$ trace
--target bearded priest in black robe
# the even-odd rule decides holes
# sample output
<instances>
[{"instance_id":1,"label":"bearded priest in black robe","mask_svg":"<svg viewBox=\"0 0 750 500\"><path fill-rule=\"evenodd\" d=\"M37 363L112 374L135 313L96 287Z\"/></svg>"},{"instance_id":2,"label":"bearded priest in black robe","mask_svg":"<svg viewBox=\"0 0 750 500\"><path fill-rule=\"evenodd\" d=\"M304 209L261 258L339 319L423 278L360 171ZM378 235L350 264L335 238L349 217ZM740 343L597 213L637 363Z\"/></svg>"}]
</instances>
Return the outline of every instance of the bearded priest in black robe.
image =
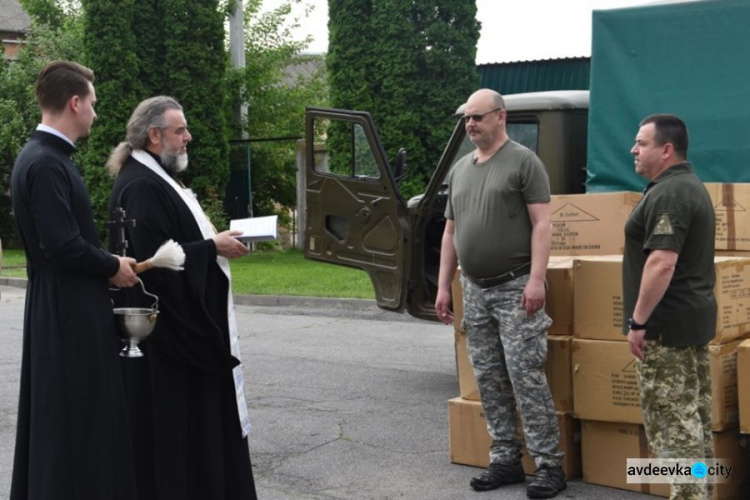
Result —
<instances>
[{"instance_id":1,"label":"bearded priest in black robe","mask_svg":"<svg viewBox=\"0 0 750 500\"><path fill-rule=\"evenodd\" d=\"M107 163L107 168L116 178L110 200L110 209L124 208L127 218L135 220L135 227L127 229L127 251L139 261L149 258L169 238L183 246L186 256L183 272L154 268L140 275L147 290L158 296L160 313L153 333L138 345L146 355L140 360L123 359L122 366L132 415L139 500L243 500L256 498L247 440L250 427L245 398L237 328L234 313L228 259L246 255L248 249L234 237L241 233L229 231L217 233L190 189L186 189L176 175L187 166L186 146L192 138L181 106L173 98L161 96L146 100L137 106L127 125L126 140L114 150ZM141 305L150 305L148 298L143 296Z\"/></svg>"},{"instance_id":2,"label":"bearded priest in black robe","mask_svg":"<svg viewBox=\"0 0 750 500\"><path fill-rule=\"evenodd\" d=\"M108 285L131 286L137 283L133 258L119 258L99 248L100 242L89 198L80 174L71 159L76 139L87 135L95 117L94 106L96 100L92 70L72 62L56 61L44 67L37 80L36 93L43 120L17 158L11 177L11 196L16 222L26 255L28 280L26 295L20 397L10 500L135 499L135 480L123 385L118 360L119 349Z\"/></svg>"}]
</instances>

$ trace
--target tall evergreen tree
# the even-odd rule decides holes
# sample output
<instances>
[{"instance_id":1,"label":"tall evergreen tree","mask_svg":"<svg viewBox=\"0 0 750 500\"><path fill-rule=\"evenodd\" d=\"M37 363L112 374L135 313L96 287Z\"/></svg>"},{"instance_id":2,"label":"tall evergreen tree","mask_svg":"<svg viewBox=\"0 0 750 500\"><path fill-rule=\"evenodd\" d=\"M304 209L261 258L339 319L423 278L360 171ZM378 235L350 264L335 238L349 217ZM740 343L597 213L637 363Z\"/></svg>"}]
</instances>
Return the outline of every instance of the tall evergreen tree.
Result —
<instances>
[{"instance_id":1,"label":"tall evergreen tree","mask_svg":"<svg viewBox=\"0 0 750 500\"><path fill-rule=\"evenodd\" d=\"M163 11L163 63L154 63L154 67L160 64L163 69L162 85L158 92L175 97L183 106L193 139L189 148L191 165L185 173L198 197L203 200L223 192L229 177L229 135L226 116L227 99L226 80L228 57L225 47L224 10L219 8L218 0L165 0L159 3Z\"/></svg>"},{"instance_id":2,"label":"tall evergreen tree","mask_svg":"<svg viewBox=\"0 0 750 500\"><path fill-rule=\"evenodd\" d=\"M88 140L88 147L84 156L84 175L99 226L104 236L104 223L109 217L107 207L113 179L105 172L104 165L112 149L124 139L124 130L131 112L144 93L138 77L139 67L135 51L137 42L133 32L134 0L82 0L85 16L84 48L85 62L95 73L95 84L97 99L97 119Z\"/></svg>"},{"instance_id":3,"label":"tall evergreen tree","mask_svg":"<svg viewBox=\"0 0 750 500\"><path fill-rule=\"evenodd\" d=\"M400 147L405 147L408 152L409 175L402 187L403 194L407 197L422 191L429 180L455 123L451 117L457 108L479 84L475 61L480 26L476 19L476 2L463 0L329 0L329 41L328 64L331 102L334 107L371 111L387 153L392 160Z\"/></svg>"},{"instance_id":4,"label":"tall evergreen tree","mask_svg":"<svg viewBox=\"0 0 750 500\"><path fill-rule=\"evenodd\" d=\"M133 24L132 29L137 42L135 52L139 65L139 78L144 90L144 99L163 93L165 75L164 71L165 49L164 33L169 23L165 10L166 4L160 0L134 0Z\"/></svg>"}]
</instances>

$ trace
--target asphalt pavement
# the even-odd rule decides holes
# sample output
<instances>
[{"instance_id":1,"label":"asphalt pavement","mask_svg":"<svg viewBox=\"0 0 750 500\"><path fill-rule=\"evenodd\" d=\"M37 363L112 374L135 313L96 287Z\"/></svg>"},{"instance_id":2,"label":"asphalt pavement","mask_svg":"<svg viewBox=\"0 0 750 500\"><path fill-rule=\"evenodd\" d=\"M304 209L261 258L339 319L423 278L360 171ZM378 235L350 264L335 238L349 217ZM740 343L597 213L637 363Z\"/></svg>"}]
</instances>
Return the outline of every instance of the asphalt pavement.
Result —
<instances>
[{"instance_id":1,"label":"asphalt pavement","mask_svg":"<svg viewBox=\"0 0 750 500\"><path fill-rule=\"evenodd\" d=\"M246 393L253 430L248 441L260 500L389 500L526 499L524 485L515 485L479 494L468 487L469 481L480 469L453 464L449 461L447 401L458 395L452 328L378 310L373 302L320 299L237 297L237 311L247 389ZM10 486L18 399L24 297L23 282L0 280L0 499L7 499ZM654 497L584 483L580 480L570 481L568 488L558 498L609 500L634 500Z\"/></svg>"}]
</instances>

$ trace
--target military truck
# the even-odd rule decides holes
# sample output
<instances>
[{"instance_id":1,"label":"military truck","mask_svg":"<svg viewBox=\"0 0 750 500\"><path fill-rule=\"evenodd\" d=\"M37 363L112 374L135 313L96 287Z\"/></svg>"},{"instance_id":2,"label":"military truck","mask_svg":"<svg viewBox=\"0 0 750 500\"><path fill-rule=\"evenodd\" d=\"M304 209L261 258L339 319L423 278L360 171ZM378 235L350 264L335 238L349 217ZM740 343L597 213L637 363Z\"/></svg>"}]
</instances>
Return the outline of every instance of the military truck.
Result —
<instances>
[{"instance_id":1,"label":"military truck","mask_svg":"<svg viewBox=\"0 0 750 500\"><path fill-rule=\"evenodd\" d=\"M381 308L396 311L406 310L415 317L435 320L434 303L437 291L441 240L445 222L444 213L447 196L446 176L456 161L474 149L465 132L463 121L459 119L424 194L406 201L400 194L396 179L404 174L405 155L401 153L392 166L388 161L370 114L365 112L310 107L306 114L306 175L305 254L307 258L361 269L367 272L373 284L377 302ZM511 138L535 151L547 166L552 193L579 193L584 191L588 102L588 91L553 91L505 96L508 134ZM313 139L315 130L337 131L336 168L325 147L315 146Z\"/></svg>"},{"instance_id":2,"label":"military truck","mask_svg":"<svg viewBox=\"0 0 750 500\"><path fill-rule=\"evenodd\" d=\"M675 113L685 120L690 131L689 159L704 182L750 182L750 47L746 26L750 25L750 3L746 0L712 0L684 2L670 1L636 7L593 12L590 92L547 92L506 96L509 136L536 151L548 169L553 193L576 193L585 192L640 191L646 182L635 173L630 152L640 119L651 113ZM307 114L307 137L305 253L308 258L364 269L370 276L380 308L407 312L420 318L436 319L433 311L446 197L445 178L454 161L472 149L459 120L424 195L407 201L401 197L395 179L403 173L403 154L390 166L368 113L337 110L310 109ZM315 127L331 127L335 137L348 134L348 158L331 169L315 152L310 138Z\"/></svg>"}]
</instances>

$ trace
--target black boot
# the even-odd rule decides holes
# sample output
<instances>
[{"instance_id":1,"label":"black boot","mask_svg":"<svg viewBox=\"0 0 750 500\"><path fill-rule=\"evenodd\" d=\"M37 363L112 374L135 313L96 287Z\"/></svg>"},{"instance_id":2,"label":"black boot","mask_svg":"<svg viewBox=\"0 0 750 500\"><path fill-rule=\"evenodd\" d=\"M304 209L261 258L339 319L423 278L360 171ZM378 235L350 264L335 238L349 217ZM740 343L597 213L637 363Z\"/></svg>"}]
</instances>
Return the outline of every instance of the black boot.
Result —
<instances>
[{"instance_id":1,"label":"black boot","mask_svg":"<svg viewBox=\"0 0 750 500\"><path fill-rule=\"evenodd\" d=\"M555 497L559 492L563 491L566 487L565 477L562 468L558 466L541 465L537 470L536 475L527 488L527 497L535 499L542 499Z\"/></svg>"},{"instance_id":2,"label":"black boot","mask_svg":"<svg viewBox=\"0 0 750 500\"><path fill-rule=\"evenodd\" d=\"M497 463L491 463L487 469L471 480L470 485L475 491L483 491L492 490L504 485L521 483L525 481L525 474L520 462L512 465Z\"/></svg>"}]
</instances>

